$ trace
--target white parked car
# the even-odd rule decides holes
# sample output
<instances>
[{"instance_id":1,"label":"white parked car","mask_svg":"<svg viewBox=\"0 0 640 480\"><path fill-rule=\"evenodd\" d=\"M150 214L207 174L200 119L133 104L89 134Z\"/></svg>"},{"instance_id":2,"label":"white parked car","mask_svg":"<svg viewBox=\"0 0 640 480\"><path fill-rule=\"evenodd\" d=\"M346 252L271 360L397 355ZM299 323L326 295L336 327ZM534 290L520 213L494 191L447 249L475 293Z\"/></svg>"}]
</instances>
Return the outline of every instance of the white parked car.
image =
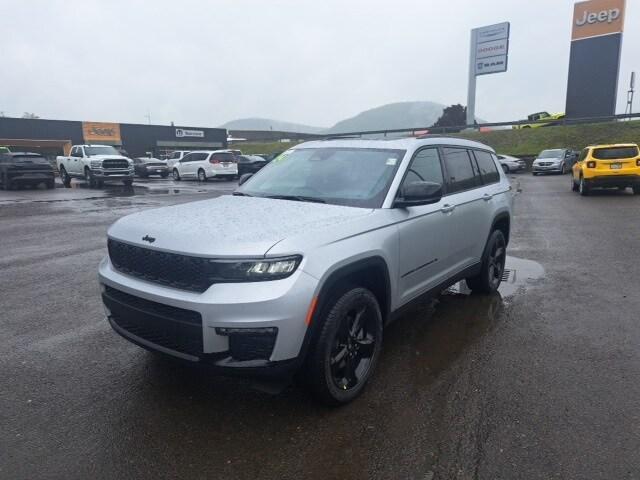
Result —
<instances>
[{"instance_id":1,"label":"white parked car","mask_svg":"<svg viewBox=\"0 0 640 480\"><path fill-rule=\"evenodd\" d=\"M179 151L174 151L170 157L166 159L166 164L171 171L177 162L178 162L185 156L191 152L189 151L183 151L177 150Z\"/></svg>"},{"instance_id":2,"label":"white parked car","mask_svg":"<svg viewBox=\"0 0 640 480\"><path fill-rule=\"evenodd\" d=\"M511 156L507 155L497 155L499 161L501 165L504 172L507 173L521 171L526 169L526 165L525 161L516 157Z\"/></svg>"},{"instance_id":3,"label":"white parked car","mask_svg":"<svg viewBox=\"0 0 640 480\"><path fill-rule=\"evenodd\" d=\"M173 178L178 181L182 179L196 178L200 181L204 182L211 178L220 178L233 179L238 176L238 169L234 154L227 150L217 150L213 151L202 151L192 152L185 156L172 167Z\"/></svg>"}]
</instances>

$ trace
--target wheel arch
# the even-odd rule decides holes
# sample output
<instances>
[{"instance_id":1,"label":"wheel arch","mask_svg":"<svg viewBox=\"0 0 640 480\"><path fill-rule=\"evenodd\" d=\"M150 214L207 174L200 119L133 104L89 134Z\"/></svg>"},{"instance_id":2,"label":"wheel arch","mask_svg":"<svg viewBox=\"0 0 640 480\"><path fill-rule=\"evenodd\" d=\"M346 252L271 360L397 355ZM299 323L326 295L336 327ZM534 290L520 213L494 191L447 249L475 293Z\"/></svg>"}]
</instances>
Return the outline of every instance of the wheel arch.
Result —
<instances>
[{"instance_id":1,"label":"wheel arch","mask_svg":"<svg viewBox=\"0 0 640 480\"><path fill-rule=\"evenodd\" d=\"M501 230L505 238L506 244L509 245L510 235L510 230L511 220L509 212L501 212L496 215L492 223L492 226L489 235L496 229Z\"/></svg>"},{"instance_id":2,"label":"wheel arch","mask_svg":"<svg viewBox=\"0 0 640 480\"><path fill-rule=\"evenodd\" d=\"M380 306L384 325L390 320L391 298L391 283L388 265L383 257L376 255L358 259L341 266L328 274L326 278L322 281L316 297L315 308L298 358L303 361L307 356L311 346L318 336L322 326L321 319L329 307L329 301L333 294L350 285L360 286L368 289L374 294Z\"/></svg>"}]
</instances>

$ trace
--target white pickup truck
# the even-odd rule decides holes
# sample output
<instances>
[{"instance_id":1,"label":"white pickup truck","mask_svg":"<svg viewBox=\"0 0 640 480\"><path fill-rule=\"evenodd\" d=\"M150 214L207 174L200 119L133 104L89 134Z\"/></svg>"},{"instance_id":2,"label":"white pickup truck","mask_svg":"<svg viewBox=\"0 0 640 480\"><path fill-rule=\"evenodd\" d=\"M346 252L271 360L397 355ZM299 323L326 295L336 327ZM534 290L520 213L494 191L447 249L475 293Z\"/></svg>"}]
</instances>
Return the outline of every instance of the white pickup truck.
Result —
<instances>
[{"instance_id":1,"label":"white pickup truck","mask_svg":"<svg viewBox=\"0 0 640 480\"><path fill-rule=\"evenodd\" d=\"M127 187L132 184L134 176L134 169L133 162L119 153L113 146L103 145L73 145L69 156L58 156L56 162L64 186L69 188L72 178L82 178L86 180L90 187L100 187L106 181L122 181Z\"/></svg>"}]
</instances>

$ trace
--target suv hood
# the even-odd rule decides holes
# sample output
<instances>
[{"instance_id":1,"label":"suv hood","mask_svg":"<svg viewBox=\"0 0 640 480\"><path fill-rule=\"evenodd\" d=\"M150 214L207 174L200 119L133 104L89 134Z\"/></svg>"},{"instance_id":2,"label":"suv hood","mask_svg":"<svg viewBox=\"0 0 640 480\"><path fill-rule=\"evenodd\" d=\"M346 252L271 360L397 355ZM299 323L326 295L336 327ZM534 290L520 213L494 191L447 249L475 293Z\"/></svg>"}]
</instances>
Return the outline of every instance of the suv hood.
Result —
<instances>
[{"instance_id":1,"label":"suv hood","mask_svg":"<svg viewBox=\"0 0 640 480\"><path fill-rule=\"evenodd\" d=\"M149 248L197 256L222 257L263 256L278 242L291 237L316 231L321 232L331 227L358 219L371 214L373 210L367 209L305 202L225 195L218 198L156 209L129 215L117 221L107 232L110 238ZM152 243L142 240L143 236L155 239Z\"/></svg>"}]
</instances>

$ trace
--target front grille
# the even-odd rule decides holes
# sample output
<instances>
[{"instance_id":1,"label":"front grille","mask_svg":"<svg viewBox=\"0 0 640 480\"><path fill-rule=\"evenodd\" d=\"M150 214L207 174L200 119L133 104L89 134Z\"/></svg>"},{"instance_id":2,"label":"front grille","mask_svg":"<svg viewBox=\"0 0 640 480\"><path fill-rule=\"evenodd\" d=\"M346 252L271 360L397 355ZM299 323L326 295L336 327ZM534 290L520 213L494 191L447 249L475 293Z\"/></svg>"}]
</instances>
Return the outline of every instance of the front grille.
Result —
<instances>
[{"instance_id":1,"label":"front grille","mask_svg":"<svg viewBox=\"0 0 640 480\"><path fill-rule=\"evenodd\" d=\"M103 160L102 167L104 169L128 169L129 167L129 163L127 160L123 159L105 159L107 160Z\"/></svg>"},{"instance_id":2,"label":"front grille","mask_svg":"<svg viewBox=\"0 0 640 480\"><path fill-rule=\"evenodd\" d=\"M153 250L124 243L109 239L108 244L109 255L112 265L120 272L155 283L179 289L199 292L203 292L211 286L212 282L206 273L207 259Z\"/></svg>"},{"instance_id":3,"label":"front grille","mask_svg":"<svg viewBox=\"0 0 640 480\"><path fill-rule=\"evenodd\" d=\"M202 316L197 312L170 306L151 301L134 296L108 286L106 286L103 295L103 301L111 313L111 320L123 330L154 344L179 352L200 357L203 353Z\"/></svg>"},{"instance_id":4,"label":"front grille","mask_svg":"<svg viewBox=\"0 0 640 480\"><path fill-rule=\"evenodd\" d=\"M550 166L554 163L550 162L540 162L539 165L542 166Z\"/></svg>"}]
</instances>

